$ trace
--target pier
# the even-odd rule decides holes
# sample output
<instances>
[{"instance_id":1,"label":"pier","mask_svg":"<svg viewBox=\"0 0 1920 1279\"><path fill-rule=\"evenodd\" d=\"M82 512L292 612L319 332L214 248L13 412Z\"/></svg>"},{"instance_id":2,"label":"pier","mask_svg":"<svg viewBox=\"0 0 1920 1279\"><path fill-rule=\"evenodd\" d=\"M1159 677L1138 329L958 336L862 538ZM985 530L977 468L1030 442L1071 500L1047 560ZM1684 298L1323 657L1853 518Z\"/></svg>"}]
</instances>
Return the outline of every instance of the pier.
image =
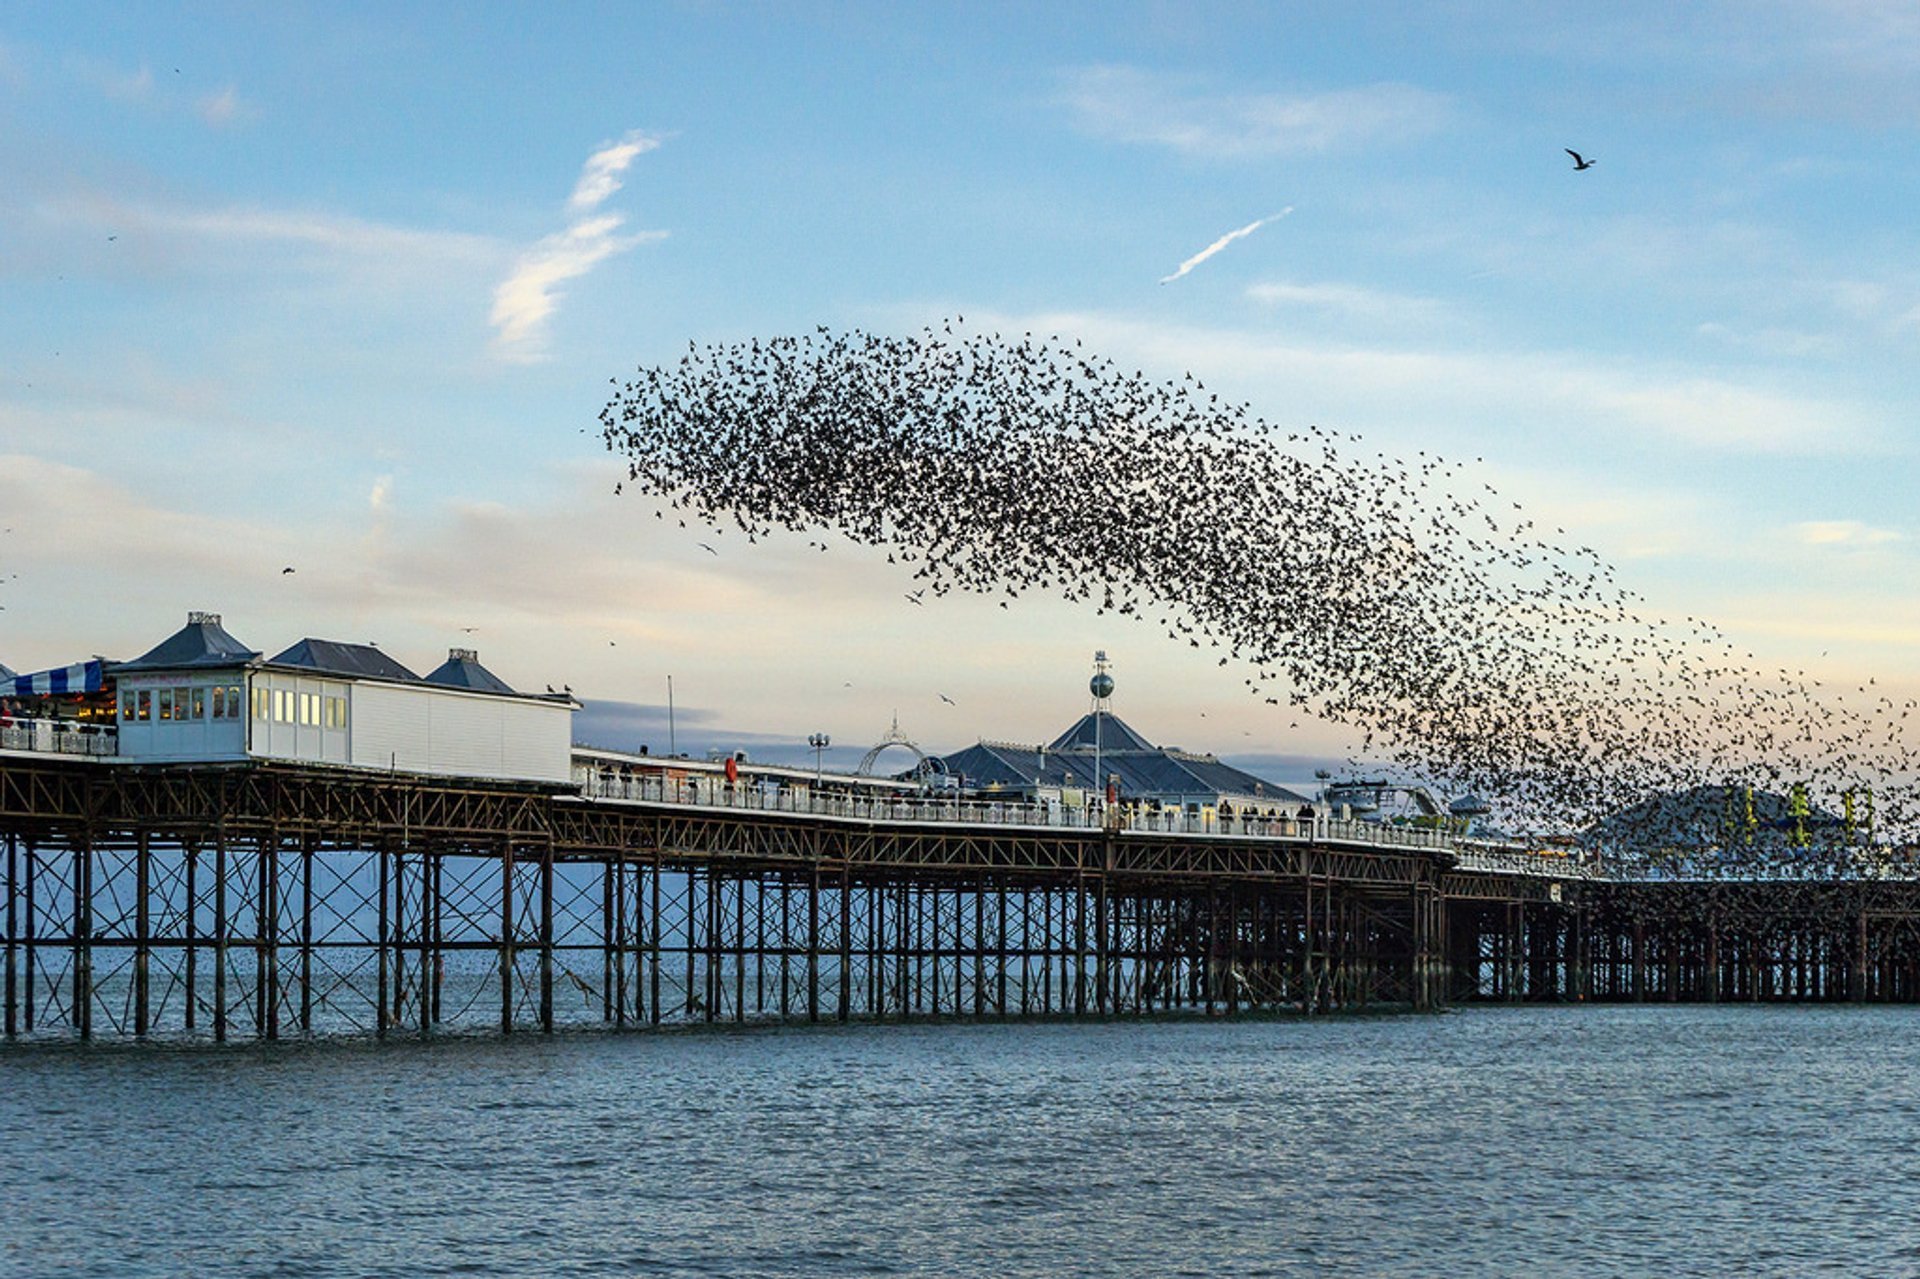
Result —
<instances>
[{"instance_id":1,"label":"pier","mask_svg":"<svg viewBox=\"0 0 1920 1279\"><path fill-rule=\"evenodd\" d=\"M562 1027L961 1017L1080 1016L1436 1008L1478 1000L1916 1000L1920 984L1920 885L1910 881L1698 883L1613 880L1576 861L1467 848L1446 833L1341 821L1047 813L1027 805L811 794L783 801L753 789L597 781L535 786L281 764L134 765L108 757L12 750L0 754L0 874L3 878L5 1036L276 1038L291 1034L551 1031Z\"/></svg>"}]
</instances>

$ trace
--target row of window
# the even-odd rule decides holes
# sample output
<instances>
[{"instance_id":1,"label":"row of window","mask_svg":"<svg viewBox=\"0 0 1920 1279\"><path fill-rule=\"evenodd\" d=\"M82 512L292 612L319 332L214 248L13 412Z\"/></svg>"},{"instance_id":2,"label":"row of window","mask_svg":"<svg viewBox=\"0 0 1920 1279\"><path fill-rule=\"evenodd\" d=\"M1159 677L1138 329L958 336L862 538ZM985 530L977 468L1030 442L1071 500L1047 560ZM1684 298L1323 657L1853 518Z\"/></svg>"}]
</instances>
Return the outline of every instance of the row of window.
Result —
<instances>
[{"instance_id":1,"label":"row of window","mask_svg":"<svg viewBox=\"0 0 1920 1279\"><path fill-rule=\"evenodd\" d=\"M256 687L253 691L253 713L256 720L345 730L348 721L346 697Z\"/></svg>"},{"instance_id":2,"label":"row of window","mask_svg":"<svg viewBox=\"0 0 1920 1279\"><path fill-rule=\"evenodd\" d=\"M247 710L240 685L225 685L212 687L177 687L124 691L120 697L120 718L131 722L221 720L241 719ZM344 730L349 723L346 697L257 687L252 690L252 710L255 720Z\"/></svg>"},{"instance_id":3,"label":"row of window","mask_svg":"<svg viewBox=\"0 0 1920 1279\"><path fill-rule=\"evenodd\" d=\"M212 687L175 687L122 692L120 699L121 720L138 722L203 720L209 717L218 720L241 718L245 712L241 689L237 684Z\"/></svg>"}]
</instances>

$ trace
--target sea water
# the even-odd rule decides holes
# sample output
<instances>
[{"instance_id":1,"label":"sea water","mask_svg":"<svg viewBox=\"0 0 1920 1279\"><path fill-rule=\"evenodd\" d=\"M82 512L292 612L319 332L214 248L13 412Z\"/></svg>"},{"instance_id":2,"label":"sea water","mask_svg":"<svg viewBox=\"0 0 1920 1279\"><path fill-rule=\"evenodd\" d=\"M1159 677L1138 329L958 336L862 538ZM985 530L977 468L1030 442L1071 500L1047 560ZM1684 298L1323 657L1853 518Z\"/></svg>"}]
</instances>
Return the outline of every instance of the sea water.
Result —
<instances>
[{"instance_id":1,"label":"sea water","mask_svg":"<svg viewBox=\"0 0 1920 1279\"><path fill-rule=\"evenodd\" d=\"M0 1274L37 1276L794 1275L1419 1275L1920 1274L1920 1008L1635 1006L1473 1008L1440 1015L770 1027L229 1045L0 1045Z\"/></svg>"}]
</instances>

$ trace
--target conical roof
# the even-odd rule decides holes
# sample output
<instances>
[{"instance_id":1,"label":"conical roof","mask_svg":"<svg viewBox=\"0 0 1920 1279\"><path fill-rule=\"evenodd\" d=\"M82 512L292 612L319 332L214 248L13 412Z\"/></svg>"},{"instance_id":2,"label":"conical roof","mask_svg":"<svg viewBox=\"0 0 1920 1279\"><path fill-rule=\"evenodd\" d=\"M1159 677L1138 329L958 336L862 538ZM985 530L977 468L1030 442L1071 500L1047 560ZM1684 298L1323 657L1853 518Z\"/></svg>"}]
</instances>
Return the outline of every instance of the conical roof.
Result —
<instances>
[{"instance_id":1,"label":"conical roof","mask_svg":"<svg viewBox=\"0 0 1920 1279\"><path fill-rule=\"evenodd\" d=\"M1046 748L1051 751L1101 750L1107 752L1132 750L1152 752L1159 750L1109 711L1096 711L1084 716Z\"/></svg>"},{"instance_id":2,"label":"conical roof","mask_svg":"<svg viewBox=\"0 0 1920 1279\"><path fill-rule=\"evenodd\" d=\"M474 649L450 649L447 661L425 677L426 682L492 693L514 694L515 690L481 665Z\"/></svg>"},{"instance_id":3,"label":"conical roof","mask_svg":"<svg viewBox=\"0 0 1920 1279\"><path fill-rule=\"evenodd\" d=\"M192 611L185 626L140 657L114 667L118 671L237 665L258 658L260 653L245 646L223 628L219 614Z\"/></svg>"}]
</instances>

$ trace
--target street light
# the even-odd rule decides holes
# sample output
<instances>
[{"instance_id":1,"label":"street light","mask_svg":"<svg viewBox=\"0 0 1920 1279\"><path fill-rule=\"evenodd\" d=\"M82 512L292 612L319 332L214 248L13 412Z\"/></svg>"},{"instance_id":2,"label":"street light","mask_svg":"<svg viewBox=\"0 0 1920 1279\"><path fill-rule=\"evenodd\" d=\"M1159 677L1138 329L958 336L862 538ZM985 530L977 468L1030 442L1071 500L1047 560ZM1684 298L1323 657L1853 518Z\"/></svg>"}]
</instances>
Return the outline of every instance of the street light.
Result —
<instances>
[{"instance_id":1,"label":"street light","mask_svg":"<svg viewBox=\"0 0 1920 1279\"><path fill-rule=\"evenodd\" d=\"M829 735L825 733L813 733L807 739L808 745L814 749L816 756L816 789L820 786L822 778L822 768L821 757L823 750L831 745L831 740Z\"/></svg>"}]
</instances>

